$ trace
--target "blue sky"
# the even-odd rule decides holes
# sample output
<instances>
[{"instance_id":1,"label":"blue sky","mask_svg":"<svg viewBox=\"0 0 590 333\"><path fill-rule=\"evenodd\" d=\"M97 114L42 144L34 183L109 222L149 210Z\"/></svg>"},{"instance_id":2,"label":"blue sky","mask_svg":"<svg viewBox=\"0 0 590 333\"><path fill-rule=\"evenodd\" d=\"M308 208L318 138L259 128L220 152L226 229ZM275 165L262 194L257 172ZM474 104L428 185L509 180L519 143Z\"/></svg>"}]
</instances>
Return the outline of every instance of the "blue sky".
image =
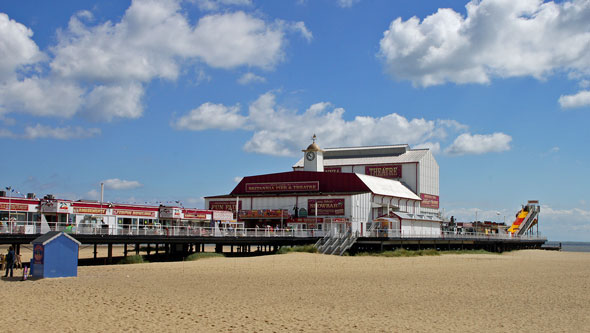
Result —
<instances>
[{"instance_id":1,"label":"blue sky","mask_svg":"<svg viewBox=\"0 0 590 333\"><path fill-rule=\"evenodd\" d=\"M251 0L134 1L61 1L59 6L48 2L21 0L0 3L0 148L2 153L0 184L40 195L51 193L66 199L97 199L101 181L106 183L105 200L144 203L180 201L187 207L203 207L203 196L228 193L242 176L290 170L315 132L322 147L407 143L414 147L432 147L439 164L441 205L446 213L467 221L477 217L510 222L520 205L533 198L542 201L541 231L553 240L590 240L589 158L586 143L590 141L590 3L586 1L512 1L500 0L429 2L374 0L261 1Z\"/></svg>"}]
</instances>

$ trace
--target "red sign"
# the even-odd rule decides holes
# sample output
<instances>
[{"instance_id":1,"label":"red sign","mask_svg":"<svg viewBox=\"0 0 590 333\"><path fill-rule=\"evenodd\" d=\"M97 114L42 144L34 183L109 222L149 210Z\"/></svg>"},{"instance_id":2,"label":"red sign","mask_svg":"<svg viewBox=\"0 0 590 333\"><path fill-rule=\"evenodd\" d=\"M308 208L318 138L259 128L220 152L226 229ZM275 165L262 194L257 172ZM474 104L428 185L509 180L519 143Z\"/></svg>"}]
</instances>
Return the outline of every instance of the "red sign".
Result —
<instances>
[{"instance_id":1,"label":"red sign","mask_svg":"<svg viewBox=\"0 0 590 333\"><path fill-rule=\"evenodd\" d=\"M306 218L295 218L288 221L288 223L316 223L317 220L317 223L323 223L323 218L318 218L308 217Z\"/></svg>"},{"instance_id":2,"label":"red sign","mask_svg":"<svg viewBox=\"0 0 590 333\"><path fill-rule=\"evenodd\" d=\"M368 175L384 178L388 178L392 179L397 178L402 178L402 165L382 165L378 166L365 166L365 174Z\"/></svg>"},{"instance_id":3,"label":"red sign","mask_svg":"<svg viewBox=\"0 0 590 333\"><path fill-rule=\"evenodd\" d=\"M114 215L136 216L149 217L155 217L155 212L151 211L145 211L131 210L117 209L119 210L114 210Z\"/></svg>"},{"instance_id":4,"label":"red sign","mask_svg":"<svg viewBox=\"0 0 590 333\"><path fill-rule=\"evenodd\" d=\"M422 200L420 206L423 208L429 208L438 209L439 207L439 196L428 194L422 194L420 195Z\"/></svg>"},{"instance_id":5,"label":"red sign","mask_svg":"<svg viewBox=\"0 0 590 333\"><path fill-rule=\"evenodd\" d=\"M231 200L227 201L210 201L209 204L209 208L207 209L213 210L228 211L235 212L236 208L236 200ZM241 211L242 206L242 202L240 199L239 204L239 208Z\"/></svg>"},{"instance_id":6,"label":"red sign","mask_svg":"<svg viewBox=\"0 0 590 333\"><path fill-rule=\"evenodd\" d=\"M325 167L324 170L324 172L331 173L341 173L342 171L341 172L341 167Z\"/></svg>"},{"instance_id":7,"label":"red sign","mask_svg":"<svg viewBox=\"0 0 590 333\"><path fill-rule=\"evenodd\" d=\"M316 202L317 204L317 215L322 216L345 215L345 199L308 199L308 216L315 216Z\"/></svg>"},{"instance_id":8,"label":"red sign","mask_svg":"<svg viewBox=\"0 0 590 333\"><path fill-rule=\"evenodd\" d=\"M308 182L288 182L266 183L249 183L245 184L246 192L304 192L319 191L319 181L310 181Z\"/></svg>"},{"instance_id":9,"label":"red sign","mask_svg":"<svg viewBox=\"0 0 590 333\"><path fill-rule=\"evenodd\" d=\"M73 213L86 214L99 214L103 215L106 214L106 208L96 208L78 207L74 207L73 211L75 212Z\"/></svg>"},{"instance_id":10,"label":"red sign","mask_svg":"<svg viewBox=\"0 0 590 333\"><path fill-rule=\"evenodd\" d=\"M0 204L0 210L9 210L9 205L11 211L28 211L28 205L26 204Z\"/></svg>"},{"instance_id":11,"label":"red sign","mask_svg":"<svg viewBox=\"0 0 590 333\"><path fill-rule=\"evenodd\" d=\"M281 215L284 219L289 218L288 210L273 210L266 209L262 210L241 210L239 213L240 218L245 219L251 219L255 218L264 219L281 219Z\"/></svg>"},{"instance_id":12,"label":"red sign","mask_svg":"<svg viewBox=\"0 0 590 333\"><path fill-rule=\"evenodd\" d=\"M208 213L210 216L212 212L204 211L185 210L184 213L184 218L187 219L195 219L206 220Z\"/></svg>"}]
</instances>

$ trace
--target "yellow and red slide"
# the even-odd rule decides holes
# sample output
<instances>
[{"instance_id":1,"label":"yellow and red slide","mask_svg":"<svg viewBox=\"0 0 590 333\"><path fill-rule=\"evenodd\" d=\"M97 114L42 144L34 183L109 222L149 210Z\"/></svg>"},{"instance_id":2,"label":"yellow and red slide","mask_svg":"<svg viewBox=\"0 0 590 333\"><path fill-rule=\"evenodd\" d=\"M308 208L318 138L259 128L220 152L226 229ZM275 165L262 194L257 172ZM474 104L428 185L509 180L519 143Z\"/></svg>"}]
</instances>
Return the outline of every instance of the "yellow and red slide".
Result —
<instances>
[{"instance_id":1,"label":"yellow and red slide","mask_svg":"<svg viewBox=\"0 0 590 333\"><path fill-rule=\"evenodd\" d=\"M522 223L528 214L528 211L524 211L526 210L524 208L520 210L516 217L516 219L508 230L509 233L513 234L518 231Z\"/></svg>"},{"instance_id":2,"label":"yellow and red slide","mask_svg":"<svg viewBox=\"0 0 590 333\"><path fill-rule=\"evenodd\" d=\"M538 218L540 211L539 200L529 200L526 206L523 206L521 210L517 213L516 218L510 228L508 228L508 233L515 235L515 234L520 236L523 235L538 223Z\"/></svg>"}]
</instances>

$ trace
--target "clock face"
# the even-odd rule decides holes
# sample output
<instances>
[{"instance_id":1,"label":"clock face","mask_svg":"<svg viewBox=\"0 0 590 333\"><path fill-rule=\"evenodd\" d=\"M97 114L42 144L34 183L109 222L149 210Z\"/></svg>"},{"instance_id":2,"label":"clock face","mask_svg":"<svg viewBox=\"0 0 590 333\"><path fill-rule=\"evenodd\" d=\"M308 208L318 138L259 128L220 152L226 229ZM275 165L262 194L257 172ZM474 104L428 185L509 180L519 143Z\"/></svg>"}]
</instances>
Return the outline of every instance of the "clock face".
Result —
<instances>
[{"instance_id":1,"label":"clock face","mask_svg":"<svg viewBox=\"0 0 590 333\"><path fill-rule=\"evenodd\" d=\"M306 157L308 161L312 161L315 157L315 153L311 151L306 153Z\"/></svg>"}]
</instances>

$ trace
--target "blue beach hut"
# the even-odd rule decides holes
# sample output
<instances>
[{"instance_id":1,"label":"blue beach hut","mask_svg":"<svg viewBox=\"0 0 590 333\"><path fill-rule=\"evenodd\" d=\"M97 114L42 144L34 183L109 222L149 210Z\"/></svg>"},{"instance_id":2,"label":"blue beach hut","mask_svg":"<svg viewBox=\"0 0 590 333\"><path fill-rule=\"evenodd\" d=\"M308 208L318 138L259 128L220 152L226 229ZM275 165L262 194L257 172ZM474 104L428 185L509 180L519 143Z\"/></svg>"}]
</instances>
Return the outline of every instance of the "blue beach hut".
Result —
<instances>
[{"instance_id":1,"label":"blue beach hut","mask_svg":"<svg viewBox=\"0 0 590 333\"><path fill-rule=\"evenodd\" d=\"M81 243L69 235L59 231L51 231L32 241L33 249L33 257L31 261L31 273L33 277L45 278L66 277L77 277L78 255L78 250Z\"/></svg>"}]
</instances>

